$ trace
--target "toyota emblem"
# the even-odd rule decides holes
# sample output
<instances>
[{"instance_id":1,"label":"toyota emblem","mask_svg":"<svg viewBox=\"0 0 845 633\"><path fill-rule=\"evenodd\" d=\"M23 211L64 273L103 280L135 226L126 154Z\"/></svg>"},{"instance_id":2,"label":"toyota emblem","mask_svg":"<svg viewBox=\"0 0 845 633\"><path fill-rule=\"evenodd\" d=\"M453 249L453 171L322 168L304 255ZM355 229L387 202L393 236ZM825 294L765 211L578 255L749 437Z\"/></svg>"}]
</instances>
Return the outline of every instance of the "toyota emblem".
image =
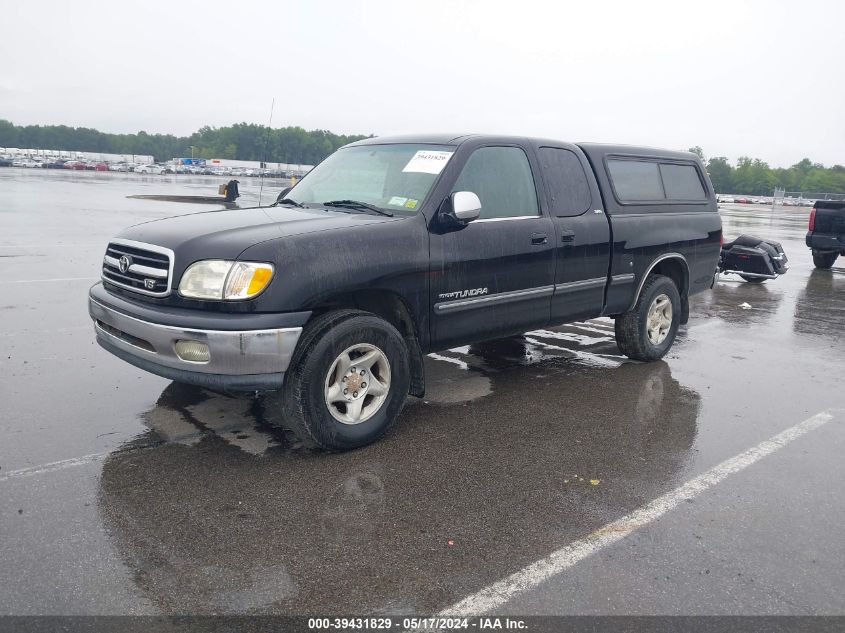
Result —
<instances>
[{"instance_id":1,"label":"toyota emblem","mask_svg":"<svg viewBox=\"0 0 845 633\"><path fill-rule=\"evenodd\" d=\"M126 255L122 255L119 260L118 265L120 272L125 274L129 269L132 263L132 258Z\"/></svg>"}]
</instances>

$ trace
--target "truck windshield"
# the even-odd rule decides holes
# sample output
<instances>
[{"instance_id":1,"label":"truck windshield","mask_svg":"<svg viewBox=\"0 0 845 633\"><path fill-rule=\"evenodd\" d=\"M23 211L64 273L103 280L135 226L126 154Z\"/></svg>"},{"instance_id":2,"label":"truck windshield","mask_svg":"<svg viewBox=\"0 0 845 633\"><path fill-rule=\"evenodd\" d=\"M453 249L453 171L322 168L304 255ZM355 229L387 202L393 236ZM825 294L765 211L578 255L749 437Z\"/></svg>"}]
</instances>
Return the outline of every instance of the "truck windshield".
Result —
<instances>
[{"instance_id":1,"label":"truck windshield","mask_svg":"<svg viewBox=\"0 0 845 633\"><path fill-rule=\"evenodd\" d=\"M438 176L445 166L455 149L451 146L422 144L388 144L356 146L340 149L314 168L285 197L298 204L317 205L335 201L354 201L371 205L398 215L410 215L416 213ZM350 207L330 205L339 210ZM360 206L359 213L365 209Z\"/></svg>"}]
</instances>

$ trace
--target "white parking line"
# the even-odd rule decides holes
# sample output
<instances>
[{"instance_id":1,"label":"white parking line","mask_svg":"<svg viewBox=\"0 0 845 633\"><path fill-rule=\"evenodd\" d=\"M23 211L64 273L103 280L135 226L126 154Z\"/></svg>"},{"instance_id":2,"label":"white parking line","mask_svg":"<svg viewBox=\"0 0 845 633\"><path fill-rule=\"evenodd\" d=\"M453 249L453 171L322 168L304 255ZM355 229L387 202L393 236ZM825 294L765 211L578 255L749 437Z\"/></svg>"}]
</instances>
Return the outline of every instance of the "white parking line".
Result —
<instances>
[{"instance_id":1,"label":"white parking line","mask_svg":"<svg viewBox=\"0 0 845 633\"><path fill-rule=\"evenodd\" d=\"M450 363L455 365L464 370L468 370L469 366L468 363L458 359L450 357L435 353L431 353L427 355L432 359Z\"/></svg>"},{"instance_id":2,"label":"white parking line","mask_svg":"<svg viewBox=\"0 0 845 633\"><path fill-rule=\"evenodd\" d=\"M570 332L560 332L541 329L531 331L528 334L536 337L567 341L576 343L583 346L589 346L605 342L613 341L615 338L608 336L599 336L599 337Z\"/></svg>"},{"instance_id":3,"label":"white parking line","mask_svg":"<svg viewBox=\"0 0 845 633\"><path fill-rule=\"evenodd\" d=\"M561 351L568 353L587 364L595 366L618 368L625 361L625 357L620 355L604 354L595 353L556 345L526 336L525 340L536 347L543 349Z\"/></svg>"},{"instance_id":4,"label":"white parking line","mask_svg":"<svg viewBox=\"0 0 845 633\"><path fill-rule=\"evenodd\" d=\"M84 465L89 464L104 458L110 453L105 452L103 453L93 454L59 461L26 468L10 471L4 474L0 475L0 483L4 482L11 479L32 476Z\"/></svg>"},{"instance_id":5,"label":"white parking line","mask_svg":"<svg viewBox=\"0 0 845 633\"><path fill-rule=\"evenodd\" d=\"M565 571L598 551L616 543L637 530L655 521L687 500L696 497L722 481L730 475L739 472L780 449L809 432L819 428L835 418L831 409L817 414L731 458L627 515L598 529L582 539L573 542L553 552L544 558L442 610L440 616L465 616L486 614L501 606L519 594L534 588L552 577Z\"/></svg>"}]
</instances>

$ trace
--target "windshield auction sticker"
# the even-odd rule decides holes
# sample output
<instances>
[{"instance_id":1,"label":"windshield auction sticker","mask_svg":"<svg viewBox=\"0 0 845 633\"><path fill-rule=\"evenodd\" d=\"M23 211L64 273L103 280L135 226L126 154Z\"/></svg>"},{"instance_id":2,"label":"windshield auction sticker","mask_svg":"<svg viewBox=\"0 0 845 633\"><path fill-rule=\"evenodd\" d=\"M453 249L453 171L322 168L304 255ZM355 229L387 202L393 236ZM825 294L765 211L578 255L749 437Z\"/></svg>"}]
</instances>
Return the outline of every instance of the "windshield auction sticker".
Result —
<instances>
[{"instance_id":1,"label":"windshield auction sticker","mask_svg":"<svg viewBox=\"0 0 845 633\"><path fill-rule=\"evenodd\" d=\"M402 170L404 172L413 172L433 174L439 174L445 166L453 152L443 151L430 151L422 150L415 153L415 154Z\"/></svg>"}]
</instances>

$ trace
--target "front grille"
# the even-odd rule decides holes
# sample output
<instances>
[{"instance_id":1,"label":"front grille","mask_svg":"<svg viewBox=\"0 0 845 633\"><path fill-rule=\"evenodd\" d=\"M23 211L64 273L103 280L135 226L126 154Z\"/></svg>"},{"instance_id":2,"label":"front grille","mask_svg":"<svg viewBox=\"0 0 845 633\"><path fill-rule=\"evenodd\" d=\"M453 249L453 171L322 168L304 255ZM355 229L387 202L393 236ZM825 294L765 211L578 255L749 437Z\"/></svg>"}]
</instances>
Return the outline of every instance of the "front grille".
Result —
<instances>
[{"instance_id":1,"label":"front grille","mask_svg":"<svg viewBox=\"0 0 845 633\"><path fill-rule=\"evenodd\" d=\"M126 240L114 240L108 246L103 260L102 277L105 281L130 290L147 295L163 297L170 293L173 262L173 251L162 247Z\"/></svg>"}]
</instances>

